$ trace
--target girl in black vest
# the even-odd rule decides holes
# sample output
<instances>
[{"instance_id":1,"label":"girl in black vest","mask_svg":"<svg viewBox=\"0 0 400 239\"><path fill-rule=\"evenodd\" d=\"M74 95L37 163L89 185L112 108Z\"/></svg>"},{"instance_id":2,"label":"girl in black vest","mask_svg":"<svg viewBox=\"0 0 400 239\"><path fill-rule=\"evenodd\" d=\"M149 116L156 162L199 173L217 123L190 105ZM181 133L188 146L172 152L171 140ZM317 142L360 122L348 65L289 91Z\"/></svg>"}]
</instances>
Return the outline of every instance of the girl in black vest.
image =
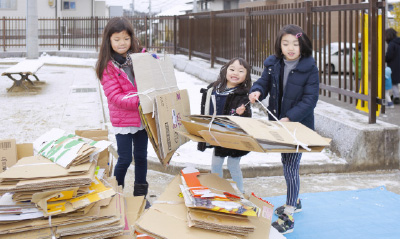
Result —
<instances>
[{"instance_id":1,"label":"girl in black vest","mask_svg":"<svg viewBox=\"0 0 400 239\"><path fill-rule=\"evenodd\" d=\"M218 79L207 87L207 89L201 89L202 96L201 107L201 114L206 115L213 115L215 111L217 115L233 115L247 117L251 117L251 110L248 97L248 93L251 87L251 79L250 75L251 67L243 58L234 58L221 68ZM225 157L228 157L227 161L227 165L233 180L235 181L240 191L244 193L243 184L243 178L240 166L240 158L249 152L215 146L213 152L211 172L216 173L222 178L223 176L223 171L222 167L224 162ZM206 143L199 143L198 148L199 150L204 151L207 146ZM215 110L211 98L212 94L215 96L216 104L216 108Z\"/></svg>"}]
</instances>

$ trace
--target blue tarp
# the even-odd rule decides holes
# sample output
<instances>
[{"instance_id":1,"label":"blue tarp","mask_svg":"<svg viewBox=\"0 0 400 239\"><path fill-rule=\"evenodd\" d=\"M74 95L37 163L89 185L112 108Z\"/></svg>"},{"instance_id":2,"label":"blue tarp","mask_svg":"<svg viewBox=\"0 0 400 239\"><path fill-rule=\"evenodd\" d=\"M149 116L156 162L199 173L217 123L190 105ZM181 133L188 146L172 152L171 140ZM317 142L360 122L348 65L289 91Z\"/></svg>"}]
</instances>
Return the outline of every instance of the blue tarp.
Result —
<instances>
[{"instance_id":1,"label":"blue tarp","mask_svg":"<svg viewBox=\"0 0 400 239\"><path fill-rule=\"evenodd\" d=\"M294 232L289 234L284 235L289 239L388 239L400 239L400 195L387 191L385 187L377 187L379 188L357 190L353 191L338 191L300 194L303 211L294 214L295 223ZM283 196L269 197L262 198L269 201L275 206L274 210L286 202L286 195ZM277 216L273 215L273 221L277 220Z\"/></svg>"}]
</instances>

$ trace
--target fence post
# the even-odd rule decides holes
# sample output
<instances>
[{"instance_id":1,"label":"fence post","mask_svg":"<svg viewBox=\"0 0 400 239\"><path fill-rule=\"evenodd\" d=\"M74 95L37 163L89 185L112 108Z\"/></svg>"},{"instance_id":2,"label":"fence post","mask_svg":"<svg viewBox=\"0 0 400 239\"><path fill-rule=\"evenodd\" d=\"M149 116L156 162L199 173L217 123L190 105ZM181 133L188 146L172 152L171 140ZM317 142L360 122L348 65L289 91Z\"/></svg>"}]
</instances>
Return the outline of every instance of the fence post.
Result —
<instances>
[{"instance_id":1,"label":"fence post","mask_svg":"<svg viewBox=\"0 0 400 239\"><path fill-rule=\"evenodd\" d=\"M191 38L191 33L192 25L191 27L192 23L192 18L194 18L194 16L190 16L189 14L189 22L188 27L189 25L188 34L189 35L188 38L189 53L188 51L189 60L191 60L192 49Z\"/></svg>"},{"instance_id":2,"label":"fence post","mask_svg":"<svg viewBox=\"0 0 400 239\"><path fill-rule=\"evenodd\" d=\"M369 43L368 52L369 50L368 65L369 70L368 73L368 94L369 98L368 102L369 114L369 123L371 124L376 123L377 97L377 88L378 90L377 83L378 79L377 78L378 67L376 59L377 59L378 55L377 51L379 46L378 47L377 36L378 33L377 28L377 0L370 0L369 3L368 15L369 20L368 33L368 45Z\"/></svg>"},{"instance_id":3,"label":"fence post","mask_svg":"<svg viewBox=\"0 0 400 239\"><path fill-rule=\"evenodd\" d=\"M97 15L95 18L95 44L96 52L98 52L99 45L98 41L99 35L98 30L98 26L99 26L98 22L99 20Z\"/></svg>"},{"instance_id":4,"label":"fence post","mask_svg":"<svg viewBox=\"0 0 400 239\"><path fill-rule=\"evenodd\" d=\"M251 26L250 9L246 7L245 9L245 13L246 31L246 39L245 52L245 56L247 63L248 61L250 65L250 44Z\"/></svg>"},{"instance_id":5,"label":"fence post","mask_svg":"<svg viewBox=\"0 0 400 239\"><path fill-rule=\"evenodd\" d=\"M304 29L304 31L310 39L313 39L312 30L312 13L311 9L312 5L312 1L310 0L305 0L305 11L306 9L305 16L305 24L304 24L306 29Z\"/></svg>"},{"instance_id":6,"label":"fence post","mask_svg":"<svg viewBox=\"0 0 400 239\"><path fill-rule=\"evenodd\" d=\"M62 50L61 49L61 21L59 16L57 19L58 38L58 51Z\"/></svg>"},{"instance_id":7,"label":"fence post","mask_svg":"<svg viewBox=\"0 0 400 239\"><path fill-rule=\"evenodd\" d=\"M215 13L212 11L210 11L210 56L211 68L214 68L215 59L214 44L214 37L215 39L214 32L214 21Z\"/></svg>"},{"instance_id":8,"label":"fence post","mask_svg":"<svg viewBox=\"0 0 400 239\"><path fill-rule=\"evenodd\" d=\"M386 27L386 11L387 5L384 5L383 9L380 9L380 10L382 17L381 26L382 32L381 45L377 47L381 47L382 51L381 52L382 61L381 68L382 75L381 73L382 80L381 95L383 100L385 97L385 66L384 62L385 58L385 43L386 35L385 31ZM382 103L381 112L383 114L385 114L386 107Z\"/></svg>"},{"instance_id":9,"label":"fence post","mask_svg":"<svg viewBox=\"0 0 400 239\"><path fill-rule=\"evenodd\" d=\"M6 20L4 15L3 17L3 49L5 53L6 50Z\"/></svg>"},{"instance_id":10,"label":"fence post","mask_svg":"<svg viewBox=\"0 0 400 239\"><path fill-rule=\"evenodd\" d=\"M174 15L174 55L178 54L177 53L177 17L178 16Z\"/></svg>"}]
</instances>

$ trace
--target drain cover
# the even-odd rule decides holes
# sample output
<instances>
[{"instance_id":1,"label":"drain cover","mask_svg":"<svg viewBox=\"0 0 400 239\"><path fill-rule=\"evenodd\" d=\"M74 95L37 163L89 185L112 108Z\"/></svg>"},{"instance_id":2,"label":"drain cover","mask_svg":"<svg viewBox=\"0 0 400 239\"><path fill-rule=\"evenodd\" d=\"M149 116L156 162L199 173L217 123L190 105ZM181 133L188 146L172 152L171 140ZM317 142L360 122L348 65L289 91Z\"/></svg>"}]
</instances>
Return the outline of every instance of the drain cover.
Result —
<instances>
[{"instance_id":1,"label":"drain cover","mask_svg":"<svg viewBox=\"0 0 400 239\"><path fill-rule=\"evenodd\" d=\"M86 93L91 92L95 92L98 90L95 88L74 88L73 91L73 93Z\"/></svg>"}]
</instances>

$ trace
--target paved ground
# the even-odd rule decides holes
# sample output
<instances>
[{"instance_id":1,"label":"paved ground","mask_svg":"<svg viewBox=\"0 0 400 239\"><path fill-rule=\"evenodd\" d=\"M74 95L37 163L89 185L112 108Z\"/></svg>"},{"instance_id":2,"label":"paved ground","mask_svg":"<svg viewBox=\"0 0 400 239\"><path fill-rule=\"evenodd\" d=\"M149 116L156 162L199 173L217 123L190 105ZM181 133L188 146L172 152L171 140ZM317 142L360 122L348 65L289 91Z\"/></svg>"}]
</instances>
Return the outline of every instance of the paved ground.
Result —
<instances>
[{"instance_id":1,"label":"paved ground","mask_svg":"<svg viewBox=\"0 0 400 239\"><path fill-rule=\"evenodd\" d=\"M40 86L37 92L29 92L7 93L6 88L11 86L11 81L5 77L1 77L0 88L0 102L8 102L0 105L0 121L7 126L0 128L0 138L16 138L18 142L31 142L51 127L60 127L67 130L104 127L102 109L104 105L99 96L100 89L92 68L88 67L83 68L75 66L82 64L77 61L76 65L62 66L53 61L53 66L45 65L37 75L46 83ZM351 190L384 186L390 191L400 194L400 170L391 171L365 172L347 174L310 174L301 176L301 193L344 190ZM262 197L286 194L284 180L282 176L244 178L244 184L246 192L253 192ZM150 184L149 192L150 200L154 201L172 179L174 175L149 169L148 180ZM123 194L131 195L133 190L133 166L130 166L126 180L127 184ZM96 89L96 93L76 93L78 88ZM0 62L0 72L10 65ZM397 105L393 110L400 110ZM319 167L325 167L322 163Z\"/></svg>"}]
</instances>

